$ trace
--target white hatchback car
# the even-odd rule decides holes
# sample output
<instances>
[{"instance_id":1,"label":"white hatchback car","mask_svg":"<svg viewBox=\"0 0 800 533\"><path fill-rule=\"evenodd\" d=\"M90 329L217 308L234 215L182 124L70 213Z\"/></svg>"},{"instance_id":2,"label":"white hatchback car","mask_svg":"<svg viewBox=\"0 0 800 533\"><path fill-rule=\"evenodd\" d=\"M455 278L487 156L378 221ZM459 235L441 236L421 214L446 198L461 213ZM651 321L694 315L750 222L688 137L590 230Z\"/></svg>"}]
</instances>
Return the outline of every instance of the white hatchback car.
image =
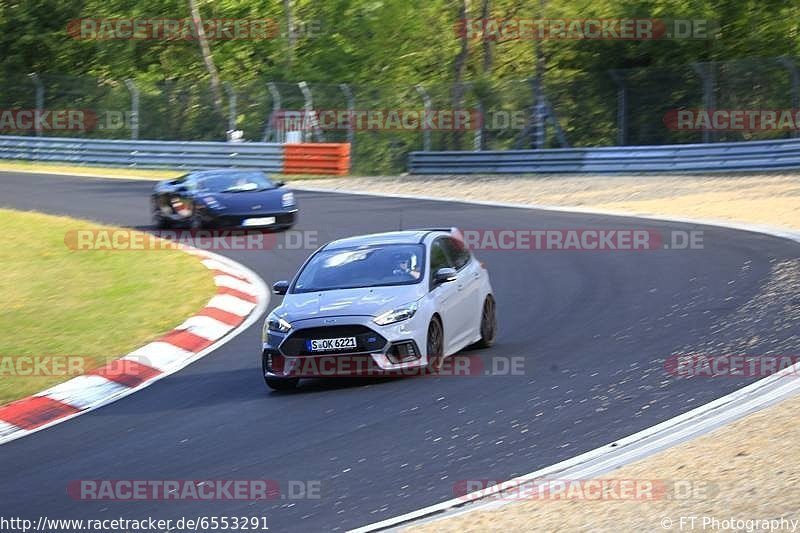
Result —
<instances>
[{"instance_id":1,"label":"white hatchback car","mask_svg":"<svg viewBox=\"0 0 800 533\"><path fill-rule=\"evenodd\" d=\"M285 296L283 302L271 312L264 323L262 341L262 367L267 386L279 390L295 388L300 378L381 375L407 375L424 370L440 371L444 358L475 342L486 348L494 342L496 331L495 302L488 273L466 248L457 229L426 229L375 234L341 239L323 246L310 256L292 281L280 281L274 284L273 293Z\"/></svg>"}]
</instances>

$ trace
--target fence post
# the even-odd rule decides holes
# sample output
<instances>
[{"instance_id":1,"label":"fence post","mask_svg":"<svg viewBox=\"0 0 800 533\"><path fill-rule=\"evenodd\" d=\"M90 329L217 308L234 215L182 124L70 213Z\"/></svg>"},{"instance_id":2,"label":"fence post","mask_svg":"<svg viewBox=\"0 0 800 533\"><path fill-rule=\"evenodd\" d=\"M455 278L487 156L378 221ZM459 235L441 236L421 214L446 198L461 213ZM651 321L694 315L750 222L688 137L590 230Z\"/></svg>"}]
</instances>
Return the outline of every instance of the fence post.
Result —
<instances>
[{"instance_id":1,"label":"fence post","mask_svg":"<svg viewBox=\"0 0 800 533\"><path fill-rule=\"evenodd\" d=\"M626 87L624 76L620 74L618 70L609 70L609 75L617 86L617 145L622 146L627 145L627 85Z\"/></svg>"},{"instance_id":2,"label":"fence post","mask_svg":"<svg viewBox=\"0 0 800 533\"><path fill-rule=\"evenodd\" d=\"M544 99L543 87L539 78L534 78L532 82L534 97L534 147L537 149L543 149L546 141L546 125L545 121L546 113L546 105Z\"/></svg>"},{"instance_id":3,"label":"fence post","mask_svg":"<svg viewBox=\"0 0 800 533\"><path fill-rule=\"evenodd\" d=\"M304 98L304 105L305 117L304 124L309 123L310 124L318 142L324 142L324 137L317 120L316 112L313 107L313 103L312 94L308 85L305 81L300 81L298 86Z\"/></svg>"},{"instance_id":4,"label":"fence post","mask_svg":"<svg viewBox=\"0 0 800 533\"><path fill-rule=\"evenodd\" d=\"M559 124L558 119L549 101L545 97L544 101L546 116L551 122L557 138L561 147L565 148L569 148L570 146L565 133Z\"/></svg>"},{"instance_id":5,"label":"fence post","mask_svg":"<svg viewBox=\"0 0 800 533\"><path fill-rule=\"evenodd\" d=\"M425 116L424 116L422 121L423 127L423 150L427 152L431 150L431 136L430 131L424 125L428 116L430 116L431 110L431 100L429 95L421 84L416 84L415 89L421 97L423 101L424 111Z\"/></svg>"},{"instance_id":6,"label":"fence post","mask_svg":"<svg viewBox=\"0 0 800 533\"><path fill-rule=\"evenodd\" d=\"M139 136L139 91L133 80L127 78L124 82L131 96L131 113L130 117L131 123L130 127L131 129L131 140L137 140Z\"/></svg>"},{"instance_id":7,"label":"fence post","mask_svg":"<svg viewBox=\"0 0 800 533\"><path fill-rule=\"evenodd\" d=\"M474 143L473 147L474 151L483 151L483 139L484 117L484 111L482 101L478 99L477 107L478 117L478 126L475 131Z\"/></svg>"},{"instance_id":8,"label":"fence post","mask_svg":"<svg viewBox=\"0 0 800 533\"><path fill-rule=\"evenodd\" d=\"M44 87L41 80L36 72L29 74L29 78L33 81L35 88L35 106L38 114L42 114L44 107ZM40 128L36 128L36 136L42 136L42 132Z\"/></svg>"},{"instance_id":9,"label":"fence post","mask_svg":"<svg viewBox=\"0 0 800 533\"><path fill-rule=\"evenodd\" d=\"M349 85L343 83L338 86L345 96L347 101L348 115L348 120L347 141L350 145L351 160L351 164L354 157L354 134L353 119L355 111L355 106L354 97Z\"/></svg>"},{"instance_id":10,"label":"fence post","mask_svg":"<svg viewBox=\"0 0 800 533\"><path fill-rule=\"evenodd\" d=\"M230 83L226 81L223 84L223 88L228 96L228 132L234 132L237 128L237 96ZM230 133L227 135L230 137Z\"/></svg>"},{"instance_id":11,"label":"fence post","mask_svg":"<svg viewBox=\"0 0 800 533\"><path fill-rule=\"evenodd\" d=\"M692 63L692 67L703 83L703 98L705 110L709 112L714 109L715 105L714 89L713 62L701 63ZM705 128L702 135L703 143L712 142L712 132Z\"/></svg>"},{"instance_id":12,"label":"fence post","mask_svg":"<svg viewBox=\"0 0 800 533\"><path fill-rule=\"evenodd\" d=\"M276 85L271 81L266 84L272 100L272 108L268 118L263 137L263 142L268 142L272 136L273 130L273 123L277 114L279 113L282 105L281 95ZM283 142L283 139L280 139L276 129L275 140L277 142Z\"/></svg>"},{"instance_id":13,"label":"fence post","mask_svg":"<svg viewBox=\"0 0 800 533\"><path fill-rule=\"evenodd\" d=\"M477 122L474 133L473 142L473 151L481 151L483 148L483 130L484 124L483 109L483 105L479 95L476 95L477 105L476 104L477 118ZM474 82L465 82L464 86L466 89L474 92Z\"/></svg>"},{"instance_id":14,"label":"fence post","mask_svg":"<svg viewBox=\"0 0 800 533\"><path fill-rule=\"evenodd\" d=\"M789 72L791 85L791 108L796 112L800 106L800 96L799 92L800 88L800 73L795 62L790 57L780 57L780 61L784 67L786 67ZM791 137L795 138L798 137L798 128L793 128L791 132Z\"/></svg>"}]
</instances>

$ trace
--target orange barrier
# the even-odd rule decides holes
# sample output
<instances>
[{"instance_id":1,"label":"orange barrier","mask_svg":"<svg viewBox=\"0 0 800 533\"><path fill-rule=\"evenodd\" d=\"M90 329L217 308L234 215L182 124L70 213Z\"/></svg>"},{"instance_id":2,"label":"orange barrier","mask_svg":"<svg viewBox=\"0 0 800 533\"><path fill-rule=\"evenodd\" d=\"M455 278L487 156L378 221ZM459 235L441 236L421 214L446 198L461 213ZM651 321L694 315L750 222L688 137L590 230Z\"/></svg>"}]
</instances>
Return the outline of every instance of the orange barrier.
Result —
<instances>
[{"instance_id":1,"label":"orange barrier","mask_svg":"<svg viewBox=\"0 0 800 533\"><path fill-rule=\"evenodd\" d=\"M350 143L300 143L298 144L284 144L284 153L283 174L316 174L347 175L350 169Z\"/></svg>"}]
</instances>

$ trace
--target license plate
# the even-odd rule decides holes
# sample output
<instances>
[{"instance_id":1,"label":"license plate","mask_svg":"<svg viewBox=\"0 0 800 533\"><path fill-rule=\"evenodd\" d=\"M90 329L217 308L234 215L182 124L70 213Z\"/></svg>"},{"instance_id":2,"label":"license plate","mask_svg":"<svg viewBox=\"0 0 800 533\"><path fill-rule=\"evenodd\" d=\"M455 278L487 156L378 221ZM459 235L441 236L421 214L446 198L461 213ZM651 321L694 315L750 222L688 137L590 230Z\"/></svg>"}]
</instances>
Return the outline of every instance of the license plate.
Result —
<instances>
[{"instance_id":1,"label":"license plate","mask_svg":"<svg viewBox=\"0 0 800 533\"><path fill-rule=\"evenodd\" d=\"M356 348L356 337L347 337L345 338L323 339L313 339L307 341L307 349L312 352L325 351L331 351Z\"/></svg>"},{"instance_id":2,"label":"license plate","mask_svg":"<svg viewBox=\"0 0 800 533\"><path fill-rule=\"evenodd\" d=\"M275 217L260 217L258 218L249 218L243 220L242 225L246 227L255 226L262 226L271 225L275 223L276 219Z\"/></svg>"}]
</instances>

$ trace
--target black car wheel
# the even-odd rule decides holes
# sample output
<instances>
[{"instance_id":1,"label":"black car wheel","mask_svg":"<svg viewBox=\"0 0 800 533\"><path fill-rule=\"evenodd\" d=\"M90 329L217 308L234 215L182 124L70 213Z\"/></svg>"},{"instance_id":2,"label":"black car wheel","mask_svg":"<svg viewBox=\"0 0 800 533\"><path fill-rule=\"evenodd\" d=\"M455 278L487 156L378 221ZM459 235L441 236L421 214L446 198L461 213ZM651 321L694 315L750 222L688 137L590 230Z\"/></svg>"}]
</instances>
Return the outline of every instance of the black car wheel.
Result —
<instances>
[{"instance_id":1,"label":"black car wheel","mask_svg":"<svg viewBox=\"0 0 800 533\"><path fill-rule=\"evenodd\" d=\"M429 325L427 337L427 346L428 368L431 372L437 373L442 369L444 360L443 351L444 340L442 324L438 318L434 316Z\"/></svg>"},{"instance_id":2,"label":"black car wheel","mask_svg":"<svg viewBox=\"0 0 800 533\"><path fill-rule=\"evenodd\" d=\"M191 230L198 230L203 229L204 225L202 217L200 213L195 210L192 214L189 220L189 226Z\"/></svg>"},{"instance_id":3,"label":"black car wheel","mask_svg":"<svg viewBox=\"0 0 800 533\"><path fill-rule=\"evenodd\" d=\"M156 211L153 214L153 223L156 228L160 230L167 229L171 227L171 221Z\"/></svg>"},{"instance_id":4,"label":"black car wheel","mask_svg":"<svg viewBox=\"0 0 800 533\"><path fill-rule=\"evenodd\" d=\"M478 343L478 347L487 348L493 345L496 337L496 329L497 325L496 320L496 309L495 302L492 296L488 295L484 303L482 311L480 328L481 338Z\"/></svg>"}]
</instances>

